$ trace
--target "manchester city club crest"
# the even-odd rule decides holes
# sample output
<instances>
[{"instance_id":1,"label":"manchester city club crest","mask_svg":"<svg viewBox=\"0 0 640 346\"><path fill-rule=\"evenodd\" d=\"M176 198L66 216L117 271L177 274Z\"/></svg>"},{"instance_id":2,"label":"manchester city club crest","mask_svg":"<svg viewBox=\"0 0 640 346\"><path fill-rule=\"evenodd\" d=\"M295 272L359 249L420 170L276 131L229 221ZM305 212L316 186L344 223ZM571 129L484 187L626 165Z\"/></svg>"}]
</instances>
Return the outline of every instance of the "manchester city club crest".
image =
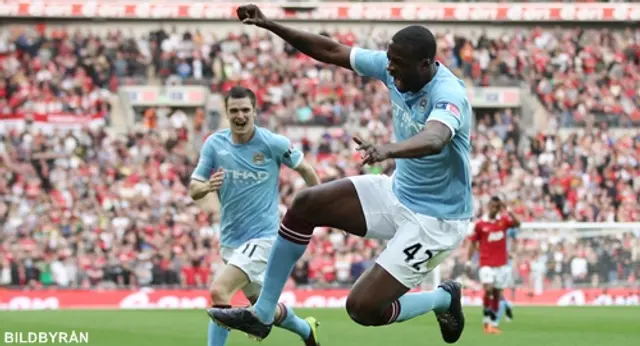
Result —
<instances>
[{"instance_id":1,"label":"manchester city club crest","mask_svg":"<svg viewBox=\"0 0 640 346\"><path fill-rule=\"evenodd\" d=\"M428 99L425 95L419 102L419 111L422 112L426 112L427 107L428 103Z\"/></svg>"},{"instance_id":2,"label":"manchester city club crest","mask_svg":"<svg viewBox=\"0 0 640 346\"><path fill-rule=\"evenodd\" d=\"M265 159L264 156L265 155L261 152L257 152L259 153L255 153L253 157L253 162L256 164L263 164Z\"/></svg>"}]
</instances>

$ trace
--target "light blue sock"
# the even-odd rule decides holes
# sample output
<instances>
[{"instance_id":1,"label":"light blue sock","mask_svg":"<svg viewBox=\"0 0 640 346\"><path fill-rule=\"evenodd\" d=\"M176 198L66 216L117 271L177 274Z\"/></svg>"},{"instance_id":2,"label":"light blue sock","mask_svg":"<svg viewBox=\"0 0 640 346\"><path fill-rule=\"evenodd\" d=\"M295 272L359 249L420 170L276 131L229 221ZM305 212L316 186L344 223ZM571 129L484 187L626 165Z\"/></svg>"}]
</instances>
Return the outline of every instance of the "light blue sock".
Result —
<instances>
[{"instance_id":1,"label":"light blue sock","mask_svg":"<svg viewBox=\"0 0 640 346\"><path fill-rule=\"evenodd\" d=\"M259 297L254 307L257 317L265 323L270 323L273 321L277 304L282 291L291 273L296 262L305 252L307 245L296 244L286 239L279 235L276 239L272 248L265 272L265 280Z\"/></svg>"},{"instance_id":2,"label":"light blue sock","mask_svg":"<svg viewBox=\"0 0 640 346\"><path fill-rule=\"evenodd\" d=\"M451 303L451 294L441 288L428 292L408 293L399 298L400 308L400 312L395 322L402 322L427 313L428 312L433 310L437 312L445 310L449 308Z\"/></svg>"},{"instance_id":3,"label":"light blue sock","mask_svg":"<svg viewBox=\"0 0 640 346\"><path fill-rule=\"evenodd\" d=\"M219 326L213 322L209 320L208 333L208 346L224 346L229 335L229 331Z\"/></svg>"},{"instance_id":4,"label":"light blue sock","mask_svg":"<svg viewBox=\"0 0 640 346\"><path fill-rule=\"evenodd\" d=\"M501 303L502 304L504 304L505 308L505 310L512 307L510 302L504 298L502 298Z\"/></svg>"},{"instance_id":5,"label":"light blue sock","mask_svg":"<svg viewBox=\"0 0 640 346\"><path fill-rule=\"evenodd\" d=\"M304 341L308 338L311 332L311 328L308 322L304 320L297 316L293 310L289 307L282 303L279 303L283 315L281 315L280 320L277 324L277 326L290 331L300 336Z\"/></svg>"},{"instance_id":6,"label":"light blue sock","mask_svg":"<svg viewBox=\"0 0 640 346\"><path fill-rule=\"evenodd\" d=\"M504 299L502 299L499 304L499 308L497 313L496 314L496 318L495 323L498 324L504 315L508 305L509 305L507 301Z\"/></svg>"}]
</instances>

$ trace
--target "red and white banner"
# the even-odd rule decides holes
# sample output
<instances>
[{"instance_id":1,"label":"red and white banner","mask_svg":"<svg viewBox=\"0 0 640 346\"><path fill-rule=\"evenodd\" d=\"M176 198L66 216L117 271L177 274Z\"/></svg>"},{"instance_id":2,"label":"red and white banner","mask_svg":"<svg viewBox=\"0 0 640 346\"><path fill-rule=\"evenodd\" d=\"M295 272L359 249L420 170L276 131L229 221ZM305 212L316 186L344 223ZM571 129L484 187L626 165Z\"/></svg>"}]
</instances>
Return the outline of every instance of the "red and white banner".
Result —
<instances>
[{"instance_id":1,"label":"red and white banner","mask_svg":"<svg viewBox=\"0 0 640 346\"><path fill-rule=\"evenodd\" d=\"M7 132L13 129L22 130L26 127L29 122L31 127L36 129L40 129L47 133L54 129L79 129L85 127L94 128L105 125L104 116L101 114L86 115L66 114L33 114L29 115L21 114L0 114L0 132Z\"/></svg>"},{"instance_id":2,"label":"red and white banner","mask_svg":"<svg viewBox=\"0 0 640 346\"><path fill-rule=\"evenodd\" d=\"M142 289L133 291L129 290L109 290L105 291L89 290L44 290L0 290L0 310L82 309L193 309L204 308L210 305L207 290L166 290ZM517 305L548 306L600 306L615 305L638 306L640 298L640 289L596 289L550 290L538 295L531 295L528 290L517 290L514 298L507 292L507 298ZM349 290L297 290L284 292L280 300L293 307L304 307L335 308L344 307ZM464 291L464 303L468 306L480 306L482 302L482 291ZM240 293L232 301L233 306L242 306L248 303Z\"/></svg>"},{"instance_id":3,"label":"red and white banner","mask_svg":"<svg viewBox=\"0 0 640 346\"><path fill-rule=\"evenodd\" d=\"M406 21L488 22L492 21L515 22L537 22L578 21L603 22L631 22L640 20L640 3L599 3L595 4L555 3L379 3L340 3L326 2L309 4L299 3L277 3L267 2L260 5L264 13L270 18L281 20L325 20L344 21L355 20ZM163 1L148 2L144 1L100 0L91 1L55 0L34 3L22 0L7 0L0 4L0 17L87 18L160 19L191 19L224 20L234 19L238 3L194 2L196 3Z\"/></svg>"}]
</instances>

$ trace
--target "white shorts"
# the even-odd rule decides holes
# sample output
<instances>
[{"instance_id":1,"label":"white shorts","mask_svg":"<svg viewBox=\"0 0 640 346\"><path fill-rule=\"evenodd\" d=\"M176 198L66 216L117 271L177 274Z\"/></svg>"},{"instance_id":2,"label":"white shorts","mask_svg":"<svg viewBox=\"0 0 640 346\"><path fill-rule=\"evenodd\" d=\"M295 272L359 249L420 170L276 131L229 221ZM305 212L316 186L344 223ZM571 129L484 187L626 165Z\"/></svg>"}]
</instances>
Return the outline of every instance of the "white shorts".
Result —
<instances>
[{"instance_id":1,"label":"white shorts","mask_svg":"<svg viewBox=\"0 0 640 346\"><path fill-rule=\"evenodd\" d=\"M507 288L510 284L512 280L511 265L503 265L505 266L495 267L484 266L480 268L479 272L479 276L481 283L487 285L491 285L497 289L502 289Z\"/></svg>"},{"instance_id":2,"label":"white shorts","mask_svg":"<svg viewBox=\"0 0 640 346\"><path fill-rule=\"evenodd\" d=\"M401 283L409 288L414 288L455 249L460 246L466 235L468 228L469 220L444 220L416 213L410 210L401 203L392 191L392 178L385 175L364 175L349 178L354 184L358 194L367 225L367 238L389 240L386 247L376 260L377 264L382 267Z\"/></svg>"},{"instance_id":3,"label":"white shorts","mask_svg":"<svg viewBox=\"0 0 640 346\"><path fill-rule=\"evenodd\" d=\"M237 248L222 247L220 250L221 256L225 264L233 265L243 271L249 279L250 283L242 289L247 297L256 297L260 294L261 288L264 282L266 266L273 245L274 239L269 238L267 239L255 239L248 241Z\"/></svg>"}]
</instances>

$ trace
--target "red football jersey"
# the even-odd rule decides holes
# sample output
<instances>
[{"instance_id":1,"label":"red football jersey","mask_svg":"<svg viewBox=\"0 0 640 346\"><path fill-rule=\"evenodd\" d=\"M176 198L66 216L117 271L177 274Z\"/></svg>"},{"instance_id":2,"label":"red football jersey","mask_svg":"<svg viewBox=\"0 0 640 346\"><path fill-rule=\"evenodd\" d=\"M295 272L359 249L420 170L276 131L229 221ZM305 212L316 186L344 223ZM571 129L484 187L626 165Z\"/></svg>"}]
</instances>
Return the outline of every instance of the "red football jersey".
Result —
<instances>
[{"instance_id":1,"label":"red football jersey","mask_svg":"<svg viewBox=\"0 0 640 346\"><path fill-rule=\"evenodd\" d=\"M514 226L513 220L507 216L499 216L494 221L486 217L476 222L473 234L470 240L479 242L479 247L480 257L479 261L481 266L498 267L508 264L507 244L508 230Z\"/></svg>"}]
</instances>

